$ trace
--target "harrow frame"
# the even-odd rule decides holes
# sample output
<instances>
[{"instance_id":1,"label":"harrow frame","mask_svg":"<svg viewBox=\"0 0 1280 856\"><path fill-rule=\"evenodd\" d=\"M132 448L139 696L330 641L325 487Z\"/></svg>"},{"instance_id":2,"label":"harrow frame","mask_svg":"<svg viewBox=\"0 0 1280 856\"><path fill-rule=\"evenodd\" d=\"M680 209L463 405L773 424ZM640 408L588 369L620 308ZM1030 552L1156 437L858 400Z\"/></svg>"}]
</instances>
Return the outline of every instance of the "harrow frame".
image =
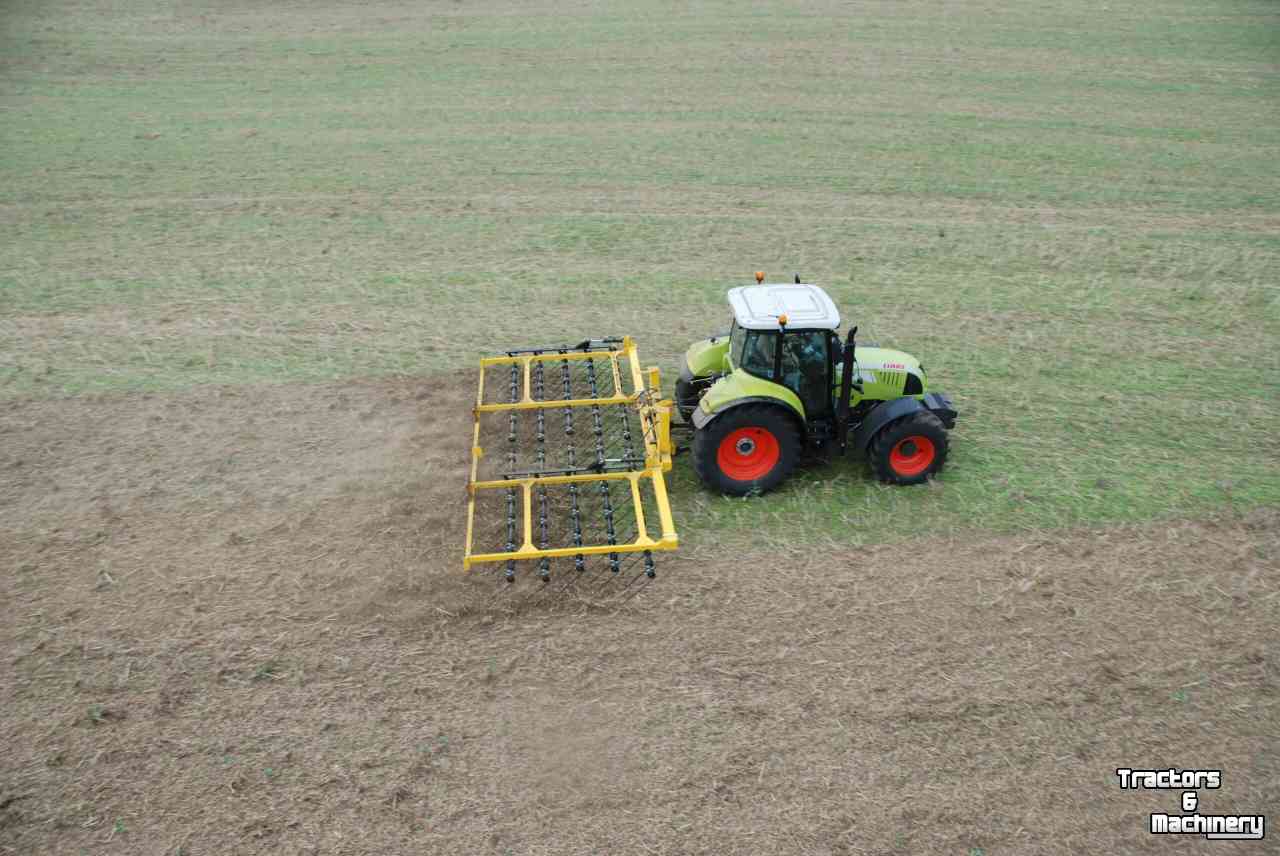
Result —
<instances>
[{"instance_id":1,"label":"harrow frame","mask_svg":"<svg viewBox=\"0 0 1280 856\"><path fill-rule=\"evenodd\" d=\"M508 562L507 579L513 579L515 561L539 560L541 577L546 580L548 559L574 557L580 568L584 556L608 555L616 563L617 554L643 552L647 575L653 576L651 551L674 550L679 546L663 475L672 467L671 400L661 399L660 372L655 366L641 370L634 341L629 338L591 340L569 347L508 351L505 356L482 357L474 416L472 455L469 482L464 571L479 563ZM533 469L502 472L497 478L479 479L480 463L487 453L481 442L483 415L508 412L511 420L510 440L514 445L516 418L530 412L537 420L539 444L545 443L545 420L550 411L562 411L568 436L574 413L590 407L598 451L593 463L577 467L572 446L566 467L549 466L542 447ZM579 485L598 484L606 495L609 483L626 482L635 519L636 538L615 544L611 505L605 504L610 543L585 543L575 501L573 514L574 544L555 548L546 543L546 486L569 485L573 494ZM474 541L477 492L507 490L508 540L504 551L476 552ZM633 407L638 417L644 458L635 457L629 441L625 457L606 459L601 437L601 407ZM510 366L510 401L486 403L485 377L487 368ZM570 397L569 363L585 361L593 397ZM563 369L565 396L546 398L544 376L548 368ZM597 396L596 364L606 362L613 394ZM658 521L647 520L640 490L646 481L651 488ZM540 503L539 520L535 526L534 503ZM541 543L535 543L535 528L541 528ZM508 457L513 466L516 460L514 449ZM520 510L520 524L516 525L516 505ZM625 381L630 381L630 392L624 392ZM654 538L649 527L656 524Z\"/></svg>"}]
</instances>

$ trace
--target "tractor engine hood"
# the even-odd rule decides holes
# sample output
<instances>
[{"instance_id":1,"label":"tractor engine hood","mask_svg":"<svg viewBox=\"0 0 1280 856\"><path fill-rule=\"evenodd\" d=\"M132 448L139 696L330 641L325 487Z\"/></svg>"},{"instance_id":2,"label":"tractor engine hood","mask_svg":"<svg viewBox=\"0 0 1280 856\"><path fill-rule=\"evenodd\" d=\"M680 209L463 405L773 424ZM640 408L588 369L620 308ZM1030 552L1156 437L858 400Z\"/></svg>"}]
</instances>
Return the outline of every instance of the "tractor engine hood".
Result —
<instances>
[{"instance_id":1,"label":"tractor engine hood","mask_svg":"<svg viewBox=\"0 0 1280 856\"><path fill-rule=\"evenodd\" d=\"M855 353L855 361L859 370L865 372L908 372L923 376L921 365L917 359L908 353L888 348L857 346Z\"/></svg>"},{"instance_id":2,"label":"tractor engine hood","mask_svg":"<svg viewBox=\"0 0 1280 856\"><path fill-rule=\"evenodd\" d=\"M693 343L685 352L685 363L690 377L705 377L721 370L724 356L728 351L730 340L728 332L720 335Z\"/></svg>"},{"instance_id":3,"label":"tractor engine hood","mask_svg":"<svg viewBox=\"0 0 1280 856\"><path fill-rule=\"evenodd\" d=\"M863 385L862 398L874 400L887 400L903 396L919 396L928 390L925 372L917 359L908 353L889 348L869 347L856 347L855 356L857 375L856 380ZM837 365L835 373L837 388L841 379L842 367Z\"/></svg>"}]
</instances>

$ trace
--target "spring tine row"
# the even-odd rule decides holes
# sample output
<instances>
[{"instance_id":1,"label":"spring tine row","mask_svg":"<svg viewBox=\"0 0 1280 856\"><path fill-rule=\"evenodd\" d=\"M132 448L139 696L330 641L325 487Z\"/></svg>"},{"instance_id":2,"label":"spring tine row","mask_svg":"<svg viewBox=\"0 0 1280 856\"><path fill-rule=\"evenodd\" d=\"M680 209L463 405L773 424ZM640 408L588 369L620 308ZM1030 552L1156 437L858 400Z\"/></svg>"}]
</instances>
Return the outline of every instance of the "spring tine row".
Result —
<instances>
[{"instance_id":1,"label":"spring tine row","mask_svg":"<svg viewBox=\"0 0 1280 856\"><path fill-rule=\"evenodd\" d=\"M516 548L515 540L516 518L516 490L513 486L507 490L506 502L507 506L507 552L514 552ZM508 439L509 443L508 456L508 469L513 470L517 465L517 410L510 410ZM511 367L510 386L510 400L513 404L519 400L519 369L514 363ZM508 560L506 564L505 577L508 583L515 582L515 560Z\"/></svg>"},{"instance_id":2,"label":"spring tine row","mask_svg":"<svg viewBox=\"0 0 1280 856\"><path fill-rule=\"evenodd\" d=\"M568 492L571 500L571 521L573 532L573 545L579 547L583 545L578 490L577 484L570 483ZM566 406L564 415L568 465L571 469L576 468L576 451L572 442L573 422L572 408ZM569 360L562 360L562 374L565 400L570 399L572 395ZM575 569L580 573L585 570L585 561L581 553L574 556Z\"/></svg>"},{"instance_id":3,"label":"spring tine row","mask_svg":"<svg viewBox=\"0 0 1280 856\"><path fill-rule=\"evenodd\" d=\"M599 488L603 506L608 542L611 546L617 543L614 525L614 513L607 481L601 481ZM593 405L593 428L596 439L597 462L602 466L605 461L604 428L599 405ZM597 379L593 359L586 360L588 380L592 398L599 398ZM609 553L610 568L616 573L619 569L617 553Z\"/></svg>"},{"instance_id":4,"label":"spring tine row","mask_svg":"<svg viewBox=\"0 0 1280 856\"><path fill-rule=\"evenodd\" d=\"M619 409L621 420L624 456L629 459L634 458L634 450L631 431L629 414L627 409Z\"/></svg>"},{"instance_id":5,"label":"spring tine row","mask_svg":"<svg viewBox=\"0 0 1280 856\"><path fill-rule=\"evenodd\" d=\"M623 450L626 458L631 459L635 457L634 447L632 439L630 416L629 410L624 409L620 410L622 426ZM648 577L652 579L655 575L654 564L650 550L643 551L645 572Z\"/></svg>"},{"instance_id":6,"label":"spring tine row","mask_svg":"<svg viewBox=\"0 0 1280 856\"><path fill-rule=\"evenodd\" d=\"M547 549L549 545L547 492L544 485L538 484L540 549ZM546 468L545 429L545 411L539 407L536 411L537 466L540 471ZM533 377L537 400L544 400L544 376L543 363L539 362L534 364ZM539 577L545 582L549 580L549 559L544 557L539 560Z\"/></svg>"},{"instance_id":7,"label":"spring tine row","mask_svg":"<svg viewBox=\"0 0 1280 856\"><path fill-rule=\"evenodd\" d=\"M602 417L599 405L592 405L593 427L595 438L597 463L602 466L605 462L604 430ZM586 363L588 380L591 394L590 398L599 398L595 368L593 359L586 359Z\"/></svg>"},{"instance_id":8,"label":"spring tine row","mask_svg":"<svg viewBox=\"0 0 1280 856\"><path fill-rule=\"evenodd\" d=\"M563 397L566 401L573 397L569 361L566 359L561 361L563 385ZM573 408L569 407L564 407L565 434L570 437L573 435L573 421L572 412Z\"/></svg>"}]
</instances>

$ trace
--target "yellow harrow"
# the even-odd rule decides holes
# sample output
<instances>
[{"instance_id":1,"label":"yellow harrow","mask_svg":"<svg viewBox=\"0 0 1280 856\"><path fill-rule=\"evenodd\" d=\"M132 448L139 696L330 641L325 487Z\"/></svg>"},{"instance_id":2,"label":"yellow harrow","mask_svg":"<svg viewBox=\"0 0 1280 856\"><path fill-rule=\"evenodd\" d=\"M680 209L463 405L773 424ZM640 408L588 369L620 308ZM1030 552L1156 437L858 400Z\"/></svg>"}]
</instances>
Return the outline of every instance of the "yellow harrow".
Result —
<instances>
[{"instance_id":1,"label":"yellow harrow","mask_svg":"<svg viewBox=\"0 0 1280 856\"><path fill-rule=\"evenodd\" d=\"M632 578L655 576L652 552L675 549L678 543L664 480L674 454L669 430L673 403L661 398L658 368L641 369L633 340L629 338L589 340L572 347L521 350L481 359L468 490L467 530L464 569L486 564L502 566L507 581L515 582L518 567L533 567L543 583L551 580L553 563L571 567L573 575L629 576L637 562L643 566Z\"/></svg>"}]
</instances>

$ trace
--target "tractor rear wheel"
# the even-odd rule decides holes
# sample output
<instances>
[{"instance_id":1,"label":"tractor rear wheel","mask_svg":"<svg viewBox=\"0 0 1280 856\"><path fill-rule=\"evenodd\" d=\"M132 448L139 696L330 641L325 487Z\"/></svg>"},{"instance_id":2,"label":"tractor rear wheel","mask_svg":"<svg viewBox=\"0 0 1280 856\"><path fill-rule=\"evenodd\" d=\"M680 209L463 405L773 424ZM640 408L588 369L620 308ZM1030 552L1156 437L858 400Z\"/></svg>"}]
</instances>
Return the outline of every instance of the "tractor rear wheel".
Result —
<instances>
[{"instance_id":1,"label":"tractor rear wheel","mask_svg":"<svg viewBox=\"0 0 1280 856\"><path fill-rule=\"evenodd\" d=\"M943 468L948 450L948 440L946 430L940 419L931 412L922 410L892 422L877 434L867 450L867 456L876 475L882 482L900 485L922 484Z\"/></svg>"},{"instance_id":2,"label":"tractor rear wheel","mask_svg":"<svg viewBox=\"0 0 1280 856\"><path fill-rule=\"evenodd\" d=\"M729 495L744 495L750 493L763 493L779 485L794 469L801 450L801 437L794 419L779 407L765 404L742 404L715 418L706 428L695 432L692 448L694 467L703 482L714 489Z\"/></svg>"}]
</instances>

